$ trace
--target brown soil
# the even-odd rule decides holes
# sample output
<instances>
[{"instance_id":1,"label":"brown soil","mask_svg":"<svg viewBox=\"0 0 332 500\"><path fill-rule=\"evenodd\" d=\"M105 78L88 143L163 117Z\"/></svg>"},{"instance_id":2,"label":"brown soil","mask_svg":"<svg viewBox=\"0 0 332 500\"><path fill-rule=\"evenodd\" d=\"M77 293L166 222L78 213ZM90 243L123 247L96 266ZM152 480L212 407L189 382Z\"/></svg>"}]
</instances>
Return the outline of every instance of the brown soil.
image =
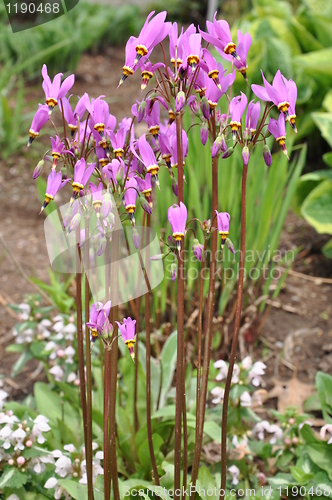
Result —
<instances>
[{"instance_id":1,"label":"brown soil","mask_svg":"<svg viewBox=\"0 0 332 500\"><path fill-rule=\"evenodd\" d=\"M279 359L279 364L268 362L268 372L270 376L290 378L294 371L280 361L284 341L287 335L303 328L307 329L304 342L296 341L292 353L286 353L286 357L294 355L288 366L297 367L299 378L305 382L313 382L317 370L330 371L332 367L332 286L321 280L311 280L307 277L289 275L285 285L276 302L291 309L292 313L273 305L261 332L266 346L276 354L275 359ZM48 259L43 228L44 216L38 216L40 205L32 175L33 169L39 158L31 160L31 152L0 162L0 181L4 185L0 197L0 208L2 215L1 233L11 251L28 276L35 276L43 280L48 280ZM28 377L36 367L36 362L29 363L23 372L12 381L9 373L18 355L6 353L5 347L12 342L12 328L17 319L5 307L4 303L21 303L25 293L34 292L33 288L21 275L2 245L0 244L0 372L4 377L4 388L11 393L12 398L21 399L32 390L33 380ZM106 95L112 113L121 119L130 113L130 108L134 98L140 99L138 76L129 80L117 92L116 88L120 76L124 55L123 49L108 49L107 56L83 56L75 74L76 80L73 93L81 96L87 88L90 94L96 97L101 94ZM332 279L332 261L324 258L319 251L328 238L319 235L303 221L289 213L282 236L281 247L288 250L303 245L303 249L295 258L293 270L304 275ZM30 102L44 99L40 86L31 88L28 94ZM253 351L254 358L258 359L259 355L249 345L249 351ZM36 143L31 149L40 150Z\"/></svg>"}]
</instances>

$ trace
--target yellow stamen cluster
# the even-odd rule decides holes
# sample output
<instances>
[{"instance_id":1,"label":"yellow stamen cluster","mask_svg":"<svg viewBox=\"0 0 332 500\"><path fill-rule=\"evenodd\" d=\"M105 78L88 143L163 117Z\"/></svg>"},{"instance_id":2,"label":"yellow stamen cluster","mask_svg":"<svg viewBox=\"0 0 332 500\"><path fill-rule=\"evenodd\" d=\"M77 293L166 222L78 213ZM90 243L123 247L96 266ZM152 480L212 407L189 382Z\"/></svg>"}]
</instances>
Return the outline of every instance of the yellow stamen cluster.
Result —
<instances>
[{"instance_id":1,"label":"yellow stamen cluster","mask_svg":"<svg viewBox=\"0 0 332 500\"><path fill-rule=\"evenodd\" d=\"M153 176L157 175L159 168L159 166L157 165L151 165L147 167L147 173L150 173L152 177Z\"/></svg>"},{"instance_id":2,"label":"yellow stamen cluster","mask_svg":"<svg viewBox=\"0 0 332 500\"><path fill-rule=\"evenodd\" d=\"M149 129L149 132L154 136L158 135L160 130L160 127L157 125L153 126L152 125Z\"/></svg>"},{"instance_id":3,"label":"yellow stamen cluster","mask_svg":"<svg viewBox=\"0 0 332 500\"><path fill-rule=\"evenodd\" d=\"M117 159L119 156L120 158L123 156L124 150L122 148L117 148L113 150L114 153Z\"/></svg>"},{"instance_id":4,"label":"yellow stamen cluster","mask_svg":"<svg viewBox=\"0 0 332 500\"><path fill-rule=\"evenodd\" d=\"M192 67L192 69L196 69L195 68L199 62L199 57L196 55L192 55L192 54L187 57L187 61L188 65Z\"/></svg>"},{"instance_id":5,"label":"yellow stamen cluster","mask_svg":"<svg viewBox=\"0 0 332 500\"><path fill-rule=\"evenodd\" d=\"M278 106L278 110L284 112L282 113L286 113L290 105L290 103L286 101L279 103Z\"/></svg>"},{"instance_id":6,"label":"yellow stamen cluster","mask_svg":"<svg viewBox=\"0 0 332 500\"><path fill-rule=\"evenodd\" d=\"M94 125L94 129L98 131L99 133L103 132L105 125L102 123L98 123Z\"/></svg>"},{"instance_id":7,"label":"yellow stamen cluster","mask_svg":"<svg viewBox=\"0 0 332 500\"><path fill-rule=\"evenodd\" d=\"M227 44L224 49L224 53L227 54L232 55L236 50L236 44L232 42L231 42Z\"/></svg>"},{"instance_id":8,"label":"yellow stamen cluster","mask_svg":"<svg viewBox=\"0 0 332 500\"><path fill-rule=\"evenodd\" d=\"M29 133L31 138L34 139L38 136L39 136L39 132L36 132L31 129L30 128Z\"/></svg>"},{"instance_id":9,"label":"yellow stamen cluster","mask_svg":"<svg viewBox=\"0 0 332 500\"><path fill-rule=\"evenodd\" d=\"M84 189L84 187L81 183L75 182L72 183L73 191L74 193L78 193L79 191Z\"/></svg>"},{"instance_id":10,"label":"yellow stamen cluster","mask_svg":"<svg viewBox=\"0 0 332 500\"><path fill-rule=\"evenodd\" d=\"M142 57L148 54L148 50L146 46L141 44L142 45L137 45L135 48L136 51L138 56Z\"/></svg>"},{"instance_id":11,"label":"yellow stamen cluster","mask_svg":"<svg viewBox=\"0 0 332 500\"><path fill-rule=\"evenodd\" d=\"M55 107L58 103L57 99L51 97L46 99L46 104L50 107Z\"/></svg>"},{"instance_id":12,"label":"yellow stamen cluster","mask_svg":"<svg viewBox=\"0 0 332 500\"><path fill-rule=\"evenodd\" d=\"M133 75L134 72L133 69L128 66L123 66L123 75L126 77Z\"/></svg>"},{"instance_id":13,"label":"yellow stamen cluster","mask_svg":"<svg viewBox=\"0 0 332 500\"><path fill-rule=\"evenodd\" d=\"M184 233L176 232L177 233L173 233L173 237L176 241L180 241L184 235Z\"/></svg>"},{"instance_id":14,"label":"yellow stamen cluster","mask_svg":"<svg viewBox=\"0 0 332 500\"><path fill-rule=\"evenodd\" d=\"M236 131L240 129L241 127L241 122L232 121L231 120L230 125L232 131Z\"/></svg>"},{"instance_id":15,"label":"yellow stamen cluster","mask_svg":"<svg viewBox=\"0 0 332 500\"><path fill-rule=\"evenodd\" d=\"M136 206L134 205L126 205L126 207L125 208L128 213L134 213L136 208Z\"/></svg>"}]
</instances>

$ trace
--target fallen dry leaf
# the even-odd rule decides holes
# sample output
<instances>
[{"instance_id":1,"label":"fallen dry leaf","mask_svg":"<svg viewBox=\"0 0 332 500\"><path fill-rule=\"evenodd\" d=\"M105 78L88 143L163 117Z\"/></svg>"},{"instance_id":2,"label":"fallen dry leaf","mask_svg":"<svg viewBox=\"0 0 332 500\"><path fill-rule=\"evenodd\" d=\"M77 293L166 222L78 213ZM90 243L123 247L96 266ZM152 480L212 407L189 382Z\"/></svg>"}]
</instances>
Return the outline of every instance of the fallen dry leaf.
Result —
<instances>
[{"instance_id":1,"label":"fallen dry leaf","mask_svg":"<svg viewBox=\"0 0 332 500\"><path fill-rule=\"evenodd\" d=\"M314 390L314 386L310 384L306 384L293 377L293 378L287 381L280 381L276 379L273 379L274 387L269 391L268 396L269 399L273 398L277 398L278 400L277 408L279 412L284 412L288 406L297 406L299 413L303 413L303 404L306 399L312 394Z\"/></svg>"}]
</instances>

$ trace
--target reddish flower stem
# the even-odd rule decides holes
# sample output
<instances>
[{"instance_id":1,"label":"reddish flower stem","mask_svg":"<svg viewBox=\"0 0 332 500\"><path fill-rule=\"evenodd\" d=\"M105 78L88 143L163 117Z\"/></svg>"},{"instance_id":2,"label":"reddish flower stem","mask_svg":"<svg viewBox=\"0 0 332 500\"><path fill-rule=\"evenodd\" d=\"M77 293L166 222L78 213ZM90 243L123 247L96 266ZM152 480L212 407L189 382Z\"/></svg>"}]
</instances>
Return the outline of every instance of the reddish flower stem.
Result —
<instances>
[{"instance_id":1,"label":"reddish flower stem","mask_svg":"<svg viewBox=\"0 0 332 500\"><path fill-rule=\"evenodd\" d=\"M244 272L245 257L246 229L246 194L247 174L248 166L243 165L242 185L241 204L241 235L240 254L239 275L235 318L234 331L227 375L223 402L222 417L221 444L221 488L220 499L225 498L225 494L227 467L227 420L229 396L234 365L237 349L241 317L243 292Z\"/></svg>"},{"instance_id":2,"label":"reddish flower stem","mask_svg":"<svg viewBox=\"0 0 332 500\"><path fill-rule=\"evenodd\" d=\"M150 294L148 289L145 295L145 311L146 345L146 400L147 422L148 445L152 467L154 484L159 485L159 477L153 446L151 416L151 345L150 341L151 331L151 326L150 319L151 315L150 306ZM150 214L147 214L146 229L146 256L145 263L146 279L149 275L149 248L150 232L149 234L151 219Z\"/></svg>"},{"instance_id":3,"label":"reddish flower stem","mask_svg":"<svg viewBox=\"0 0 332 500\"><path fill-rule=\"evenodd\" d=\"M111 351L105 348L105 354L104 358L105 362L104 369L104 404L103 437L104 459L103 465L104 467L104 496L105 500L110 500L110 469L111 457L109 429L110 390L111 372ZM110 267L109 263L110 247L110 242L107 237L105 252L106 260L105 294L105 303L110 300Z\"/></svg>"},{"instance_id":4,"label":"reddish flower stem","mask_svg":"<svg viewBox=\"0 0 332 500\"><path fill-rule=\"evenodd\" d=\"M91 361L91 355L90 332L89 328L85 327L86 359L86 375L87 383L86 381L87 395L87 428L85 448L86 454L87 485L88 489L88 500L94 500L93 487L93 468L92 431L92 384ZM85 217L85 234L84 251L85 285L85 324L88 320L89 316L89 307L90 291L88 278L89 276L89 227L90 217Z\"/></svg>"},{"instance_id":5,"label":"reddish flower stem","mask_svg":"<svg viewBox=\"0 0 332 500\"><path fill-rule=\"evenodd\" d=\"M183 362L184 356L184 261L183 257L184 245L183 239L181 242L181 249L178 260L178 271L177 310L177 353L176 376L176 401L175 424L174 464L175 468L174 475L174 483L175 493L181 489L181 437L182 417L184 397L184 366ZM182 115L177 113L176 118L177 150L178 172L178 204L183 201L183 161L182 138ZM181 494L177 493L174 498L181 498Z\"/></svg>"}]
</instances>

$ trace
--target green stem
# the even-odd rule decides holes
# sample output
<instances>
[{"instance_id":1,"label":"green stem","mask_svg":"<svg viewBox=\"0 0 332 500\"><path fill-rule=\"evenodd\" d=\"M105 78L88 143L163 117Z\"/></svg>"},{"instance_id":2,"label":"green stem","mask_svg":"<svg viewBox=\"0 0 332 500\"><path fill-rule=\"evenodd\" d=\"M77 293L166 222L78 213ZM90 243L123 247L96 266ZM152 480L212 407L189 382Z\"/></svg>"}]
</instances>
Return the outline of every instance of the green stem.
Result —
<instances>
[{"instance_id":1,"label":"green stem","mask_svg":"<svg viewBox=\"0 0 332 500\"><path fill-rule=\"evenodd\" d=\"M221 488L220 499L225 498L225 494L227 467L227 420L229 397L231 382L237 349L241 317L243 291L244 273L246 237L246 196L247 174L248 166L243 165L242 184L241 207L241 236L240 253L239 276L237 295L236 311L235 320L234 331L227 375L224 394L222 414L221 447Z\"/></svg>"},{"instance_id":2,"label":"green stem","mask_svg":"<svg viewBox=\"0 0 332 500\"><path fill-rule=\"evenodd\" d=\"M91 361L91 354L90 331L86 326L85 331L86 355L87 403L87 432L86 436L87 440L85 445L87 478L88 496L88 500L94 500L93 487L93 461L92 438L92 384ZM89 314L90 291L88 278L89 276L89 226L90 218L85 216L85 234L84 253L85 261L84 265L85 269L85 322L88 322Z\"/></svg>"},{"instance_id":3,"label":"green stem","mask_svg":"<svg viewBox=\"0 0 332 500\"><path fill-rule=\"evenodd\" d=\"M104 400L103 431L104 463L103 461L104 469L104 500L110 500L110 469L111 457L110 452L109 419L110 400L111 362L111 351L105 348L105 354L104 358L105 362L104 371ZM109 238L107 238L105 252L106 265L105 288L105 303L110 300L110 267L109 263L110 247L110 243Z\"/></svg>"},{"instance_id":4,"label":"green stem","mask_svg":"<svg viewBox=\"0 0 332 500\"><path fill-rule=\"evenodd\" d=\"M146 350L146 401L147 423L148 444L153 474L153 480L154 484L159 485L159 478L157 466L153 446L151 418L151 365L150 367L151 359L151 346L150 342L151 330L151 324L150 319L151 315L150 306L150 294L148 289L145 295L145 304ZM146 251L145 268L146 276L149 277L149 244L150 234L149 232L151 220L149 214L147 214L146 229Z\"/></svg>"}]
</instances>

